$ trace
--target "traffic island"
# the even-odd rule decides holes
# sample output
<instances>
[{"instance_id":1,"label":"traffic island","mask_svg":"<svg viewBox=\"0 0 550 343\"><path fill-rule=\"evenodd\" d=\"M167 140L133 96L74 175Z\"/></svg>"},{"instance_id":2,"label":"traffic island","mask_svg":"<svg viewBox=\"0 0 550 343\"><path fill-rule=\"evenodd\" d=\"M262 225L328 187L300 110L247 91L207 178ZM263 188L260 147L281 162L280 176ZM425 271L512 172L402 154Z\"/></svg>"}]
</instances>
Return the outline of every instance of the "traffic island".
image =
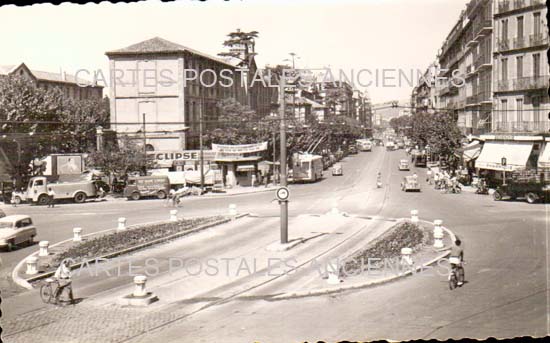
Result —
<instances>
[{"instance_id":1,"label":"traffic island","mask_svg":"<svg viewBox=\"0 0 550 343\"><path fill-rule=\"evenodd\" d=\"M28 256L17 264L12 273L12 278L15 283L27 289L34 289L33 284L45 278L52 276L62 260L68 259L71 263L71 269L79 268L86 264L97 263L118 256L174 239L218 225L230 222L234 217L224 215L183 219L174 218L174 213L170 213L169 220L126 226L126 219L122 228L120 219L118 227L82 236L83 229L76 230L73 238L55 244L50 246L48 242L41 243L40 250ZM240 218L248 215L245 213L234 216Z\"/></svg>"}]
</instances>

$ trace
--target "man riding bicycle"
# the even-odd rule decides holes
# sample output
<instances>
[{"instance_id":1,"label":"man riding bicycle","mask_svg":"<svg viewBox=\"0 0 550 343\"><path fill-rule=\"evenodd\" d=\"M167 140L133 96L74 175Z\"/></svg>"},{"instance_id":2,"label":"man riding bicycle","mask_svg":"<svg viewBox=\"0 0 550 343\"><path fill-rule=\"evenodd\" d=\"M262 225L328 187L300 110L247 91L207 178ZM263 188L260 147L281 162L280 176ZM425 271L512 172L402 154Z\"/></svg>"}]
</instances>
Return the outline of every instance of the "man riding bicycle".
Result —
<instances>
[{"instance_id":1,"label":"man riding bicycle","mask_svg":"<svg viewBox=\"0 0 550 343\"><path fill-rule=\"evenodd\" d=\"M72 288L71 271L69 262L68 258L61 263L61 264L56 271L54 276L59 282L59 286L55 292L55 296L56 302L59 302L59 298L65 288L69 288L69 296L71 303L74 303L74 300Z\"/></svg>"},{"instance_id":2,"label":"man riding bicycle","mask_svg":"<svg viewBox=\"0 0 550 343\"><path fill-rule=\"evenodd\" d=\"M451 248L451 253L449 259L452 268L457 270L459 274L457 275L458 281L457 285L460 286L463 284L464 278L464 270L462 266L464 253L463 249L460 239L457 237L454 244Z\"/></svg>"}]
</instances>

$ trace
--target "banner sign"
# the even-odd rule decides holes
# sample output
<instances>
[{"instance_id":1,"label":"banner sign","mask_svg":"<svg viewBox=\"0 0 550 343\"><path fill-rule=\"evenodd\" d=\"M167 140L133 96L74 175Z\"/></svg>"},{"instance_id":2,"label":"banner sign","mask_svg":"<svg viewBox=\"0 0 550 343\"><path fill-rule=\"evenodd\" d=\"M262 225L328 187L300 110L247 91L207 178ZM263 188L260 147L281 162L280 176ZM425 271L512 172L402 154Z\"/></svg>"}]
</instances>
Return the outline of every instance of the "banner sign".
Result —
<instances>
[{"instance_id":1,"label":"banner sign","mask_svg":"<svg viewBox=\"0 0 550 343\"><path fill-rule=\"evenodd\" d=\"M266 141L261 143L250 144L234 145L230 145L212 144L212 151L219 153L226 154L238 154L253 153L267 150L268 144Z\"/></svg>"},{"instance_id":2,"label":"banner sign","mask_svg":"<svg viewBox=\"0 0 550 343\"><path fill-rule=\"evenodd\" d=\"M196 161L200 160L200 150L183 150L179 151L151 151L147 152L147 156L152 159L156 161L169 161L173 160L192 161ZM212 150L203 150L203 159L209 161L215 159L215 152Z\"/></svg>"}]
</instances>

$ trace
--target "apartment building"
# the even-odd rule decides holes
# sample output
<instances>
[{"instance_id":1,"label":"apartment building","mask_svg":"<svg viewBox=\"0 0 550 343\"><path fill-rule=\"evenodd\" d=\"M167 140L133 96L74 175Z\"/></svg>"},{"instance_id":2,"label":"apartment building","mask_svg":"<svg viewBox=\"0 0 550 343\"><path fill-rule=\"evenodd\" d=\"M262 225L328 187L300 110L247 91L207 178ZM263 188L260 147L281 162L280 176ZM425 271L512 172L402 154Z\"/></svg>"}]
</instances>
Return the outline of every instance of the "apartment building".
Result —
<instances>
[{"instance_id":1,"label":"apartment building","mask_svg":"<svg viewBox=\"0 0 550 343\"><path fill-rule=\"evenodd\" d=\"M494 133L525 133L530 134L549 132L550 127L547 113L549 109L548 86L549 74L548 61L546 52L549 42L546 17L547 10L544 0L501 0L495 1L494 12L495 39L494 52L494 69L493 78L496 86L494 91L495 105L492 128Z\"/></svg>"}]
</instances>

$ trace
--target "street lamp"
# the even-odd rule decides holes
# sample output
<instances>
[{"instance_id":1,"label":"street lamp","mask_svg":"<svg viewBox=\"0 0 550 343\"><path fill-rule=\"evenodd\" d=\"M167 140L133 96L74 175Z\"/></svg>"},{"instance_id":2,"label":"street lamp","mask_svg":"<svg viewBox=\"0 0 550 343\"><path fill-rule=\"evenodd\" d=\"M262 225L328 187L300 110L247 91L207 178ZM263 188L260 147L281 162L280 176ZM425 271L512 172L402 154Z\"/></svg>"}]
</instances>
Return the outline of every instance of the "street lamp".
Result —
<instances>
[{"instance_id":1,"label":"street lamp","mask_svg":"<svg viewBox=\"0 0 550 343\"><path fill-rule=\"evenodd\" d=\"M146 113L144 112L142 113L143 129L143 143L144 163L144 171L145 177L147 174L147 154L146 133ZM138 101L138 111L139 109L139 104L142 103L154 103L154 101L150 100L141 100L143 101Z\"/></svg>"},{"instance_id":2,"label":"street lamp","mask_svg":"<svg viewBox=\"0 0 550 343\"><path fill-rule=\"evenodd\" d=\"M300 59L300 57L295 53L292 52L288 54L293 58L291 60L289 59L282 60L285 61L292 62L292 68L294 72L295 70L295 59ZM292 113L293 111L293 116L296 117L296 112L295 108L296 106L295 99L296 85L294 85L293 96L293 108Z\"/></svg>"}]
</instances>

